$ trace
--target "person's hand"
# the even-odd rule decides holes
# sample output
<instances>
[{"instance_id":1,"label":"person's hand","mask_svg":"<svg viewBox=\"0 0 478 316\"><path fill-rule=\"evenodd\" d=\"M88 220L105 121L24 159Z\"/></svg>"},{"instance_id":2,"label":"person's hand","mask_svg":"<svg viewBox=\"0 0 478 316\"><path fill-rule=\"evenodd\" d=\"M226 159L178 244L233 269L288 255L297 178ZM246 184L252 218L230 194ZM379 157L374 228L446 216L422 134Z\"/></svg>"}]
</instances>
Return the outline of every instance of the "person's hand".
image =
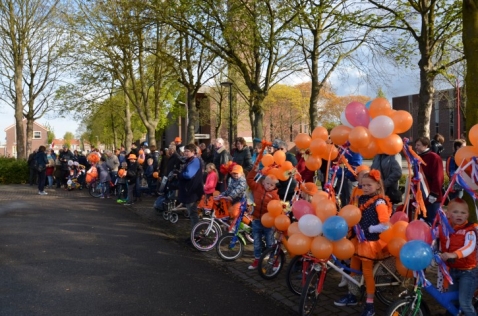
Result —
<instances>
[{"instance_id":1,"label":"person's hand","mask_svg":"<svg viewBox=\"0 0 478 316\"><path fill-rule=\"evenodd\" d=\"M430 194L427 199L428 199L428 202L432 204L436 202L437 200L437 196L436 198L435 194L431 193Z\"/></svg>"},{"instance_id":2,"label":"person's hand","mask_svg":"<svg viewBox=\"0 0 478 316\"><path fill-rule=\"evenodd\" d=\"M446 262L449 261L447 260L453 261L458 257L456 253L444 252L446 253L442 253L439 255L442 260Z\"/></svg>"}]
</instances>

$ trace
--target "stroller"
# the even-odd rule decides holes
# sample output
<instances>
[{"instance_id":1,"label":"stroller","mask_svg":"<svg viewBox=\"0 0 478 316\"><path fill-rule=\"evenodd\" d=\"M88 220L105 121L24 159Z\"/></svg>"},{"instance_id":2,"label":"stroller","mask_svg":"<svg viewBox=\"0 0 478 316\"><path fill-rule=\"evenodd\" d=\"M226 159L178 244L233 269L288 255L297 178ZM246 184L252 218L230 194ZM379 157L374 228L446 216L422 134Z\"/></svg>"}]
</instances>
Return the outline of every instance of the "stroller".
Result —
<instances>
[{"instance_id":1,"label":"stroller","mask_svg":"<svg viewBox=\"0 0 478 316\"><path fill-rule=\"evenodd\" d=\"M171 171L167 177L163 177L159 186L158 192L159 196L156 200L153 207L158 213L162 214L163 218L170 221L172 223L176 223L179 218L178 212L182 212L185 217L189 217L186 207L182 206L182 204L178 204L178 182L176 177L174 171Z\"/></svg>"}]
</instances>

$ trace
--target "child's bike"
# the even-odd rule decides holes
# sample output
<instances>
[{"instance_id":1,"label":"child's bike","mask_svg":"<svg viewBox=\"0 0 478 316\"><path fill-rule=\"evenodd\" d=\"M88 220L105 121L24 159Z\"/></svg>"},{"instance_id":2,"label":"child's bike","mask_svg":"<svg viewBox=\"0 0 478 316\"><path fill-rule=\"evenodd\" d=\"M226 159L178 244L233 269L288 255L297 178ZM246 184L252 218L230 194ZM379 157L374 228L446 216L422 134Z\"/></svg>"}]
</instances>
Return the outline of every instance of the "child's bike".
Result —
<instances>
[{"instance_id":1,"label":"child's bike","mask_svg":"<svg viewBox=\"0 0 478 316\"><path fill-rule=\"evenodd\" d=\"M361 271L354 270L340 263L340 261L333 256L327 260L321 260L307 255L307 260L303 260L303 264L310 266L302 268L302 273L307 275L302 290L299 305L299 315L310 315L314 309L319 300L319 296L322 292L326 277L330 268L338 272L350 282L357 287L355 291L360 295L357 296L361 298L365 295L364 278ZM404 283L403 278L396 270L394 257L388 257L381 260L376 260L373 270L376 286L375 294L378 300L386 305L391 304L402 290ZM357 279L351 276L344 271L355 272Z\"/></svg>"},{"instance_id":2,"label":"child's bike","mask_svg":"<svg viewBox=\"0 0 478 316\"><path fill-rule=\"evenodd\" d=\"M243 245L245 245L248 239L251 243L253 242L252 233L252 229L248 226L241 222L247 210L247 200L243 198L240 203L240 214L236 221L234 229L232 233L225 234L220 237L216 245L216 251L220 258L226 261L233 261L241 257L243 252Z\"/></svg>"},{"instance_id":3,"label":"child's bike","mask_svg":"<svg viewBox=\"0 0 478 316\"><path fill-rule=\"evenodd\" d=\"M274 233L275 241L271 248L266 249L262 254L259 260L258 267L258 272L261 277L268 280L275 278L279 274L286 262L284 249L283 251L282 246L283 231L278 231Z\"/></svg>"}]
</instances>

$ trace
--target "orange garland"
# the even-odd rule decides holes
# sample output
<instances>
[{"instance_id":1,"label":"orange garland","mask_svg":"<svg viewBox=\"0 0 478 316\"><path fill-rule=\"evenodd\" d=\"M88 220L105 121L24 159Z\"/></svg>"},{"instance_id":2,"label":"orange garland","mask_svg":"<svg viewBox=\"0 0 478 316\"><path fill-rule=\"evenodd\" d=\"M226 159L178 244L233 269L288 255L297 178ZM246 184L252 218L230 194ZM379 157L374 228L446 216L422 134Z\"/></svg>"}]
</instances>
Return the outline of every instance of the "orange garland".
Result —
<instances>
[{"instance_id":1,"label":"orange garland","mask_svg":"<svg viewBox=\"0 0 478 316\"><path fill-rule=\"evenodd\" d=\"M380 198L385 200L388 207L390 210L392 207L392 205L388 197L384 195L380 194L378 194L371 198L361 206L359 208L362 212L377 201Z\"/></svg>"}]
</instances>

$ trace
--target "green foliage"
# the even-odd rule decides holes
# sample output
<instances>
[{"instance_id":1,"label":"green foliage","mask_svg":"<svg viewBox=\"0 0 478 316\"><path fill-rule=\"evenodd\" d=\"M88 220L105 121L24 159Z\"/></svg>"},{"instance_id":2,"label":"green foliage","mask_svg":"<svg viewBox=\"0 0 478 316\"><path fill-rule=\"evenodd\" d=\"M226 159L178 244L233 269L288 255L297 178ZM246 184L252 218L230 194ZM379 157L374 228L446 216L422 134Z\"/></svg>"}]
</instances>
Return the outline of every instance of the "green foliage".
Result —
<instances>
[{"instance_id":1,"label":"green foliage","mask_svg":"<svg viewBox=\"0 0 478 316\"><path fill-rule=\"evenodd\" d=\"M26 160L20 159L0 157L0 184L22 184L27 182L29 177L29 168Z\"/></svg>"}]
</instances>

